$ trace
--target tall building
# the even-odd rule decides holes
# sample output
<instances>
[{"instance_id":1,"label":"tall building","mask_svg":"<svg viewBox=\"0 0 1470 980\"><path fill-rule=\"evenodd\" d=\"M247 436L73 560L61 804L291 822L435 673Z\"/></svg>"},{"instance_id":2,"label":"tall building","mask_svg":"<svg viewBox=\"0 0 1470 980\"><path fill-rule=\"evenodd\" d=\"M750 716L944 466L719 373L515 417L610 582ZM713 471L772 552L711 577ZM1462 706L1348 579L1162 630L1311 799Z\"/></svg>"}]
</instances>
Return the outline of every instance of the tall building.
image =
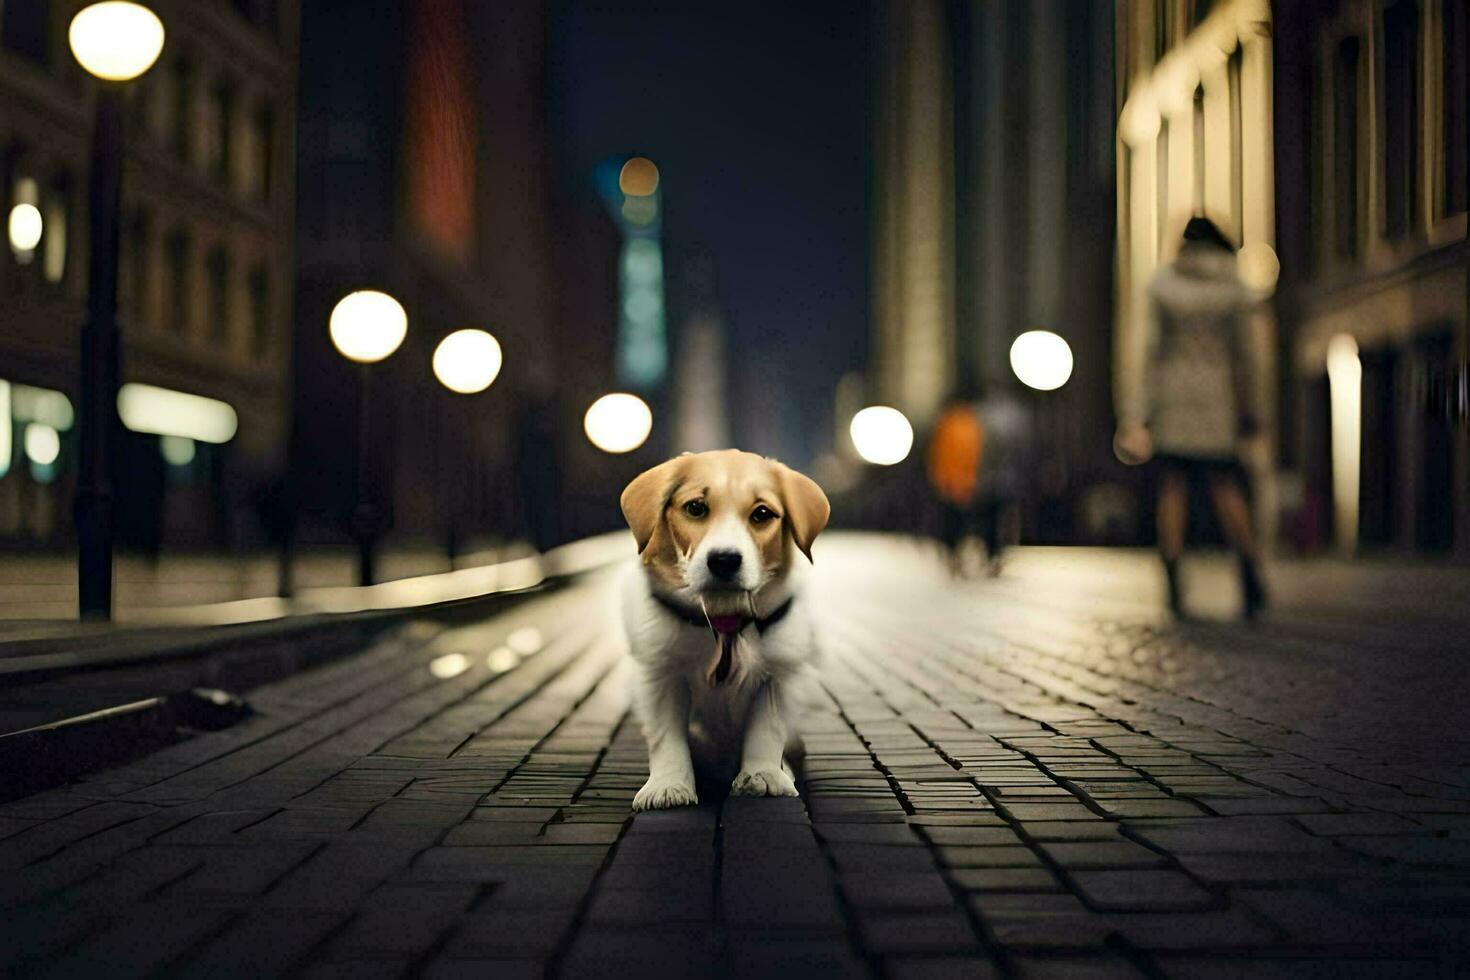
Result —
<instances>
[{"instance_id":1,"label":"tall building","mask_svg":"<svg viewBox=\"0 0 1470 980\"><path fill-rule=\"evenodd\" d=\"M581 456L583 396L610 363L616 320L617 245L606 220L591 203L560 194L549 157L545 103L545 10L531 0L486 5L450 0L375 1L351 4L307 4L303 11L295 457L293 488L302 542L342 539L351 526L361 460L369 490L399 541L461 540L479 534L550 544L582 530L567 474ZM361 287L383 290L399 300L409 317L406 340L390 358L365 368L346 362L327 339L331 310L344 295ZM490 331L503 347L503 368L489 389L474 395L453 394L438 383L431 368L433 352L444 335L469 326ZM365 401L367 424L357 424Z\"/></svg>"},{"instance_id":2,"label":"tall building","mask_svg":"<svg viewBox=\"0 0 1470 980\"><path fill-rule=\"evenodd\" d=\"M1108 350L1112 316L1113 88L1111 4L1103 0L892 0L877 5L878 71L874 95L877 138L872 180L874 329L869 397L904 410L922 437L949 395L1011 392L1024 400L1036 423L1037 493L1028 514L1028 538L1085 538L1092 532L1073 518L1093 486L1119 478L1110 453ZM1008 353L1017 335L1036 328L1056 332L1074 352L1074 375L1060 391L1023 390L1012 372Z\"/></svg>"},{"instance_id":3,"label":"tall building","mask_svg":"<svg viewBox=\"0 0 1470 980\"><path fill-rule=\"evenodd\" d=\"M1283 330L1283 460L1304 485L1303 544L1470 555L1470 446L1467 442L1465 368L1470 339L1467 323L1467 148L1466 67L1470 57L1467 0L1344 0L1329 4L1277 4L1276 78L1277 211L1282 275L1278 302Z\"/></svg>"},{"instance_id":4,"label":"tall building","mask_svg":"<svg viewBox=\"0 0 1470 980\"><path fill-rule=\"evenodd\" d=\"M876 6L880 52L875 96L874 225L872 248L873 394L879 401L896 406L921 427L934 418L955 377L953 85L950 25L945 0L881 0Z\"/></svg>"},{"instance_id":5,"label":"tall building","mask_svg":"<svg viewBox=\"0 0 1470 980\"><path fill-rule=\"evenodd\" d=\"M145 76L128 84L119 291L125 397L116 488L123 542L153 549L161 542L204 546L257 540L263 535L251 501L285 462L288 428L293 276L294 158L298 4L285 0L149 0L168 32L162 56ZM75 451L74 407L78 402L78 344L87 290L87 175L94 81L77 65L67 46L67 27L82 0L28 0L0 4L0 200L10 228L29 220L40 237L10 234L0 259L0 542L57 545L69 538Z\"/></svg>"}]
</instances>

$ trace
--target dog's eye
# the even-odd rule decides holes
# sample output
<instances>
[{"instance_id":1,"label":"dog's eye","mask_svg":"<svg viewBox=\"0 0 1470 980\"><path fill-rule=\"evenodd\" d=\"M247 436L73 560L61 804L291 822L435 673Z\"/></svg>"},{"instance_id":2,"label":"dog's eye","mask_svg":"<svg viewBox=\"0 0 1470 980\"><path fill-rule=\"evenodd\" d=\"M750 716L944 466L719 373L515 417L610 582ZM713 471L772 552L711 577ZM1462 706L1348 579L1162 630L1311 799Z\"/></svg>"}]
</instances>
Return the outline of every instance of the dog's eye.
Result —
<instances>
[{"instance_id":1,"label":"dog's eye","mask_svg":"<svg viewBox=\"0 0 1470 980\"><path fill-rule=\"evenodd\" d=\"M751 524L761 525L769 521L777 516L771 509L763 505L756 507L750 517Z\"/></svg>"},{"instance_id":2,"label":"dog's eye","mask_svg":"<svg viewBox=\"0 0 1470 980\"><path fill-rule=\"evenodd\" d=\"M683 509L687 515L693 518L702 518L706 516L709 510L707 504L702 500L689 500L683 507Z\"/></svg>"}]
</instances>

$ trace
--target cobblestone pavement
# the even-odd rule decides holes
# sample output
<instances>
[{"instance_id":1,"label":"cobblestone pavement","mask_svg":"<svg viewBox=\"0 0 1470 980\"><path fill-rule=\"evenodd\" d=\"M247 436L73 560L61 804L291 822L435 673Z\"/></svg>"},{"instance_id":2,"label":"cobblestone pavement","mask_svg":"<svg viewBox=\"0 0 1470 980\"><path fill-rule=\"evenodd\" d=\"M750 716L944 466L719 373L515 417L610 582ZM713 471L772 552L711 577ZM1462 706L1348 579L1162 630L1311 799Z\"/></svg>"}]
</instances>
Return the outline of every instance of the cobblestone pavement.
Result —
<instances>
[{"instance_id":1,"label":"cobblestone pavement","mask_svg":"<svg viewBox=\"0 0 1470 980\"><path fill-rule=\"evenodd\" d=\"M411 624L356 657L253 693L258 716L74 785L0 807L0 893L6 910L0 972L15 976L802 976L1434 976L1463 970L1470 930L1470 792L1465 771L1463 639L1431 576L1407 593L1339 569L1277 577L1286 610L1264 627L1162 624L1148 561L1133 553L1027 552L997 581L951 583L918 547L869 537L835 536L822 546L810 596L821 620L825 689L808 720L800 799L726 799L707 791L701 807L632 816L628 806L647 769L637 724L629 717L608 575L595 576L482 624L446 630L428 621ZM1197 593L1213 574L1207 562L1196 569Z\"/></svg>"}]
</instances>

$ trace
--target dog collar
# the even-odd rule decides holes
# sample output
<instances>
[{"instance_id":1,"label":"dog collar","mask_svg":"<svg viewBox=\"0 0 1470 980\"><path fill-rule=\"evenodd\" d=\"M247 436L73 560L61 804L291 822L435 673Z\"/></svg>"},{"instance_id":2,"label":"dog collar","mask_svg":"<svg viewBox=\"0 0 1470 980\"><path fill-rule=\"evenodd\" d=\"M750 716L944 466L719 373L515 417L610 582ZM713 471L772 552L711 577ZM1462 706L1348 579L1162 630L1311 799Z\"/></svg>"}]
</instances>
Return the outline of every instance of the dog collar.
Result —
<instances>
[{"instance_id":1,"label":"dog collar","mask_svg":"<svg viewBox=\"0 0 1470 980\"><path fill-rule=\"evenodd\" d=\"M662 594L653 591L652 596L674 615L692 625L709 629L718 636L732 636L753 623L759 635L780 622L789 612L795 597L790 596L765 617L755 617L736 615L707 616L701 608L689 608Z\"/></svg>"}]
</instances>

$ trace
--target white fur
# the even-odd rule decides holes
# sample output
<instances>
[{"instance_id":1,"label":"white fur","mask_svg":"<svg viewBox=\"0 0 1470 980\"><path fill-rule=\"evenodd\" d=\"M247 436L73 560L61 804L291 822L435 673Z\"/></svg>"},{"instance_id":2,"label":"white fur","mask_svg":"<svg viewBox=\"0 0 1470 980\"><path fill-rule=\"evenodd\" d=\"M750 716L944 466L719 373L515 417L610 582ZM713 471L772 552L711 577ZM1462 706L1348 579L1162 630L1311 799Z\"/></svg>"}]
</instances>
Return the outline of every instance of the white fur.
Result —
<instances>
[{"instance_id":1,"label":"white fur","mask_svg":"<svg viewBox=\"0 0 1470 980\"><path fill-rule=\"evenodd\" d=\"M804 685L812 681L816 659L811 620L799 597L784 617L761 635L752 623L739 632L731 677L716 687L706 677L718 644L708 628L683 621L651 596L652 581L640 566L624 577L621 594L622 617L634 663L633 703L648 742L650 776L633 801L633 810L660 809L696 803L695 768L714 778L733 779L730 790L737 795L796 796L797 790L785 755L795 735L795 713ZM742 567L766 580L755 545L737 523L735 528L711 528L690 562L686 577L696 589L703 582L695 572L706 568L704 557L711 548L739 548L738 538L745 538ZM744 582L760 589L753 595L758 614L766 617L791 595L797 568L779 583ZM685 588L670 597L686 607L699 608L692 588Z\"/></svg>"}]
</instances>

